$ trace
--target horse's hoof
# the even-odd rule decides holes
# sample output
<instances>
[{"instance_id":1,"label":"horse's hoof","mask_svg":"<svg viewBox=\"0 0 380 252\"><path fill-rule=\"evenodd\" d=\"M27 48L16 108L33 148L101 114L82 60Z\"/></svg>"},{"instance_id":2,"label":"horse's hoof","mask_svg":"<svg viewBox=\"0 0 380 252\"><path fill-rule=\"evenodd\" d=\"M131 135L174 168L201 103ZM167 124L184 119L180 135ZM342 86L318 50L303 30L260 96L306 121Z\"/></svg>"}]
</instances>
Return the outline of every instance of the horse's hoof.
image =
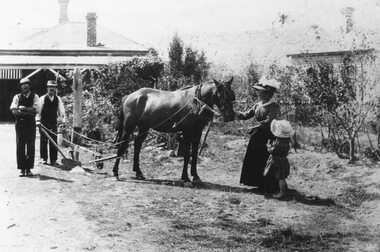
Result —
<instances>
[{"instance_id":1,"label":"horse's hoof","mask_svg":"<svg viewBox=\"0 0 380 252\"><path fill-rule=\"evenodd\" d=\"M190 182L185 182L184 185L185 188L193 188L193 184Z\"/></svg>"},{"instance_id":2,"label":"horse's hoof","mask_svg":"<svg viewBox=\"0 0 380 252\"><path fill-rule=\"evenodd\" d=\"M139 180L145 180L146 179L143 174L139 173L141 174L136 174L136 178Z\"/></svg>"},{"instance_id":3,"label":"horse's hoof","mask_svg":"<svg viewBox=\"0 0 380 252\"><path fill-rule=\"evenodd\" d=\"M198 183L198 184L203 182L201 180L198 176L198 178L193 178L193 183Z\"/></svg>"}]
</instances>

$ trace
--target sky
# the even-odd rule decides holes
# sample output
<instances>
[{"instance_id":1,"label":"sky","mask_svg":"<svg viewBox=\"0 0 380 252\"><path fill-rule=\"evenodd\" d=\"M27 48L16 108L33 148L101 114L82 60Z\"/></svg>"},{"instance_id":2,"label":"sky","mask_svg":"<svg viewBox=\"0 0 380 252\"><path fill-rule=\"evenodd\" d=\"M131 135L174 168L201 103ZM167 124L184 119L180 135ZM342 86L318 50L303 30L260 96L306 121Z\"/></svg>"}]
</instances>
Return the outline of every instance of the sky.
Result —
<instances>
[{"instance_id":1,"label":"sky","mask_svg":"<svg viewBox=\"0 0 380 252\"><path fill-rule=\"evenodd\" d=\"M68 11L69 21L85 22L86 12L96 12L98 16L98 24L144 44L154 45L155 39L161 36L170 36L176 32L197 34L208 32L239 32L270 29L278 19L279 14L285 14L289 16L289 20L303 24L316 24L325 28L336 28L342 24L343 17L339 11L344 7L350 6L355 8L355 20L363 26L380 27L380 0L70 0ZM58 24L59 8L58 0L3 0L0 12L0 28L4 31L9 27L47 28ZM3 36L7 36L3 31Z\"/></svg>"}]
</instances>

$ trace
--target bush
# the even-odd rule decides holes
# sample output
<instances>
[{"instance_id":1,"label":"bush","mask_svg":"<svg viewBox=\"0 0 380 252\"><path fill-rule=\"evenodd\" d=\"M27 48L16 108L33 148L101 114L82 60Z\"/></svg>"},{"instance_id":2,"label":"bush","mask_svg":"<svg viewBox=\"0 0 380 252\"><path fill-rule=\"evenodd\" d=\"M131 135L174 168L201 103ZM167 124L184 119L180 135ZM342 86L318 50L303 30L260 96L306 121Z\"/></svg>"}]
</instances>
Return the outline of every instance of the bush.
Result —
<instances>
[{"instance_id":1,"label":"bush","mask_svg":"<svg viewBox=\"0 0 380 252\"><path fill-rule=\"evenodd\" d=\"M364 156L375 162L380 161L380 151L379 147L377 148L370 147L366 147L363 153Z\"/></svg>"},{"instance_id":2,"label":"bush","mask_svg":"<svg viewBox=\"0 0 380 252\"><path fill-rule=\"evenodd\" d=\"M83 133L89 137L93 138L100 141L111 142L115 140L121 101L122 97L135 91L143 87L154 87L163 70L164 65L161 59L151 53L144 57L134 57L122 62L111 63L101 68L85 72L83 78L82 108L83 116ZM67 94L63 98L69 121L72 121L73 109L73 104L71 95ZM72 79L72 72L68 71L64 73L67 80L63 90L65 92L71 91Z\"/></svg>"}]
</instances>

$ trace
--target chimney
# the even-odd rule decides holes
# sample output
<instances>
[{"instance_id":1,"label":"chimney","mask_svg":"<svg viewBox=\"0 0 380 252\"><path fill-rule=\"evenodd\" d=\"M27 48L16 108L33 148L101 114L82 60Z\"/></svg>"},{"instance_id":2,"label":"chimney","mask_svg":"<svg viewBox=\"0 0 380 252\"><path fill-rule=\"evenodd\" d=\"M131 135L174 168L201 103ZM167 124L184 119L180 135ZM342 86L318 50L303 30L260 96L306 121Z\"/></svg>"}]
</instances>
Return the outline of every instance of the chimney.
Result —
<instances>
[{"instance_id":1,"label":"chimney","mask_svg":"<svg viewBox=\"0 0 380 252\"><path fill-rule=\"evenodd\" d=\"M60 6L60 11L59 24L65 23L69 21L68 18L68 4L70 0L58 0L58 2Z\"/></svg>"},{"instance_id":2,"label":"chimney","mask_svg":"<svg viewBox=\"0 0 380 252\"><path fill-rule=\"evenodd\" d=\"M87 24L87 46L92 47L96 47L97 43L96 33L96 21L97 17L95 12L90 12L86 14Z\"/></svg>"},{"instance_id":3,"label":"chimney","mask_svg":"<svg viewBox=\"0 0 380 252\"><path fill-rule=\"evenodd\" d=\"M352 31L353 29L353 13L355 9L351 7L346 7L342 9L341 12L345 17L346 19L346 33L348 33Z\"/></svg>"}]
</instances>

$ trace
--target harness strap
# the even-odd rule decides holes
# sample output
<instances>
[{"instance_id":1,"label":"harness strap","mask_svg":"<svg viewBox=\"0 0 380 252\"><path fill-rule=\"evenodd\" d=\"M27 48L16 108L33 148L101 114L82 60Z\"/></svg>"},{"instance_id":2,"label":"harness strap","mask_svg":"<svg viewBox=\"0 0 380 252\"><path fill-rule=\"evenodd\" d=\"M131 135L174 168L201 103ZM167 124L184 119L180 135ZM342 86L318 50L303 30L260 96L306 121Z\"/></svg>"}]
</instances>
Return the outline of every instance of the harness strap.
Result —
<instances>
[{"instance_id":1,"label":"harness strap","mask_svg":"<svg viewBox=\"0 0 380 252\"><path fill-rule=\"evenodd\" d=\"M210 111L215 114L219 114L218 112L213 109L208 105L197 97L194 97L195 100L200 104L202 104L202 106L199 111L199 113L203 111L203 109L206 109Z\"/></svg>"}]
</instances>

